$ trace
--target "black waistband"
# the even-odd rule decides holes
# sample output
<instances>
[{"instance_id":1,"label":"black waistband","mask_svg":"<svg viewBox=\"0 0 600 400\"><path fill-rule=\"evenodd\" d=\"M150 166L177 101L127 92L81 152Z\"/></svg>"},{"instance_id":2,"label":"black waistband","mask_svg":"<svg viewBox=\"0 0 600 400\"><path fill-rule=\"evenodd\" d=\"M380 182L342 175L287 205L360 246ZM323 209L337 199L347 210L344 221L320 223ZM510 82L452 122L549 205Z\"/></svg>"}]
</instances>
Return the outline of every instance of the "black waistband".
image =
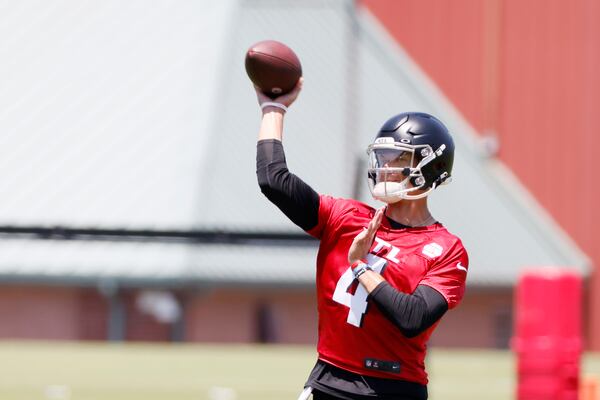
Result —
<instances>
[{"instance_id":1,"label":"black waistband","mask_svg":"<svg viewBox=\"0 0 600 400\"><path fill-rule=\"evenodd\" d=\"M341 369L325 362L318 360L309 377L305 386L310 386L318 390L341 399L354 400L372 399L399 400L426 400L428 397L427 386L413 382L391 379L379 378L361 375Z\"/></svg>"}]
</instances>

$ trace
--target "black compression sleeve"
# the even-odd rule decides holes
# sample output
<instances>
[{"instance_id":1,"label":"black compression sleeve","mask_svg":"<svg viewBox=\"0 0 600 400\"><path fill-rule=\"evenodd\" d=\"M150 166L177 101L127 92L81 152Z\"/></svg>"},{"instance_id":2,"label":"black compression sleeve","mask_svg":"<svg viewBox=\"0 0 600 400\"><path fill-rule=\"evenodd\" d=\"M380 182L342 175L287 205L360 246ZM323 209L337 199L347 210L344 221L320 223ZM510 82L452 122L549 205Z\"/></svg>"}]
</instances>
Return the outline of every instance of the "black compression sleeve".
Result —
<instances>
[{"instance_id":1,"label":"black compression sleeve","mask_svg":"<svg viewBox=\"0 0 600 400\"><path fill-rule=\"evenodd\" d=\"M400 329L404 336L411 338L417 336L439 320L448 309L448 305L444 297L437 290L425 285L419 285L413 294L406 294L399 291L386 282L382 282L370 293L370 297L389 320L391 321Z\"/></svg>"},{"instance_id":2,"label":"black compression sleeve","mask_svg":"<svg viewBox=\"0 0 600 400\"><path fill-rule=\"evenodd\" d=\"M319 195L308 185L288 170L282 143L278 140L272 139L260 140L257 145L257 177L261 192L285 214L290 220L303 229L307 231L315 227L318 223Z\"/></svg>"}]
</instances>

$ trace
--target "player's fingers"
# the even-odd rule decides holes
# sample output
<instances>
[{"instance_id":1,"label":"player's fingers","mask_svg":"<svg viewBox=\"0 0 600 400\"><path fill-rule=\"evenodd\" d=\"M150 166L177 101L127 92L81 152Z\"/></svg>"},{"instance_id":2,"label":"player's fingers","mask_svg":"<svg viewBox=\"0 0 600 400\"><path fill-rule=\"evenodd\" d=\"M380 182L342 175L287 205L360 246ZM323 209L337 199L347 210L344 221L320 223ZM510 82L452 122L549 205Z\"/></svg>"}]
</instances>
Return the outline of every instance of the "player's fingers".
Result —
<instances>
[{"instance_id":1,"label":"player's fingers","mask_svg":"<svg viewBox=\"0 0 600 400\"><path fill-rule=\"evenodd\" d=\"M254 84L254 88L258 99L259 104L261 104L267 101L271 101L271 99L263 93L259 87L255 85Z\"/></svg>"},{"instance_id":2,"label":"player's fingers","mask_svg":"<svg viewBox=\"0 0 600 400\"><path fill-rule=\"evenodd\" d=\"M370 237L372 237L376 232L377 228L374 220L371 220L368 225L367 232Z\"/></svg>"},{"instance_id":3,"label":"player's fingers","mask_svg":"<svg viewBox=\"0 0 600 400\"><path fill-rule=\"evenodd\" d=\"M377 210L374 219L376 228L378 229L383 219L385 209L384 207Z\"/></svg>"},{"instance_id":4,"label":"player's fingers","mask_svg":"<svg viewBox=\"0 0 600 400\"><path fill-rule=\"evenodd\" d=\"M368 229L364 228L363 229L355 238L355 241L360 242L361 242L363 241L369 237L369 233Z\"/></svg>"},{"instance_id":5,"label":"player's fingers","mask_svg":"<svg viewBox=\"0 0 600 400\"><path fill-rule=\"evenodd\" d=\"M302 77L301 76L295 86L290 92L276 98L274 101L279 102L287 106L289 106L295 101L303 87L304 78Z\"/></svg>"},{"instance_id":6,"label":"player's fingers","mask_svg":"<svg viewBox=\"0 0 600 400\"><path fill-rule=\"evenodd\" d=\"M375 214L373 218L369 223L368 227L369 233L370 235L374 235L379 228L380 225L382 220L383 213L383 209L378 209Z\"/></svg>"},{"instance_id":7,"label":"player's fingers","mask_svg":"<svg viewBox=\"0 0 600 400\"><path fill-rule=\"evenodd\" d=\"M290 93L296 93L296 94L302 90L304 81L304 78L301 76L298 80L298 81Z\"/></svg>"}]
</instances>

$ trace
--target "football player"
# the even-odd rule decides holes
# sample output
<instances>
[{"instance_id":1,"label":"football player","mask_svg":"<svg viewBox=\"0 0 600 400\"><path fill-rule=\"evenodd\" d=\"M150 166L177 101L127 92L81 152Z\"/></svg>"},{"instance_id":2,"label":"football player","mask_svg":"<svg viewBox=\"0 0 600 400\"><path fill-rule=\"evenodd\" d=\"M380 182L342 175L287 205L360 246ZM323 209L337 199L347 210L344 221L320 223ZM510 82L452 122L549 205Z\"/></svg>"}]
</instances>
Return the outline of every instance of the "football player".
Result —
<instances>
[{"instance_id":1,"label":"football player","mask_svg":"<svg viewBox=\"0 0 600 400\"><path fill-rule=\"evenodd\" d=\"M457 306L464 294L468 260L467 253L461 242L430 214L426 197L439 186L450 181L454 154L454 143L446 127L436 118L426 113L404 113L394 116L385 122L368 148L368 181L372 196L386 204L378 210L356 200L336 198L316 192L299 178L288 171L282 141L284 115L302 89L302 77L294 91L272 100L257 90L262 116L257 147L257 177L262 193L282 211L290 220L320 241L316 274L318 314L318 359L305 385L301 398L306 398L312 393L313 399L426 399L428 380L424 364L427 342L440 319L448 310Z\"/></svg>"}]
</instances>

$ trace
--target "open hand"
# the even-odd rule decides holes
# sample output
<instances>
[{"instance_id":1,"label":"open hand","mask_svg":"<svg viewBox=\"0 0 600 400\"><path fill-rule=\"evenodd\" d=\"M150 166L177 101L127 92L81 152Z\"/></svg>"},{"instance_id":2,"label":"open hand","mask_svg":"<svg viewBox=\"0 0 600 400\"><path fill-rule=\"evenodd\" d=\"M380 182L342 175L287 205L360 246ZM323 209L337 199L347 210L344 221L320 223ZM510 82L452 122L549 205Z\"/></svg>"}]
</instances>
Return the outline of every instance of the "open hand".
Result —
<instances>
[{"instance_id":1,"label":"open hand","mask_svg":"<svg viewBox=\"0 0 600 400\"><path fill-rule=\"evenodd\" d=\"M369 222L368 227L363 229L354 239L350 247L348 254L348 262L351 264L365 258L369 251L374 239L376 233L381 223L384 213L384 208L379 208L376 212L372 220Z\"/></svg>"}]
</instances>

